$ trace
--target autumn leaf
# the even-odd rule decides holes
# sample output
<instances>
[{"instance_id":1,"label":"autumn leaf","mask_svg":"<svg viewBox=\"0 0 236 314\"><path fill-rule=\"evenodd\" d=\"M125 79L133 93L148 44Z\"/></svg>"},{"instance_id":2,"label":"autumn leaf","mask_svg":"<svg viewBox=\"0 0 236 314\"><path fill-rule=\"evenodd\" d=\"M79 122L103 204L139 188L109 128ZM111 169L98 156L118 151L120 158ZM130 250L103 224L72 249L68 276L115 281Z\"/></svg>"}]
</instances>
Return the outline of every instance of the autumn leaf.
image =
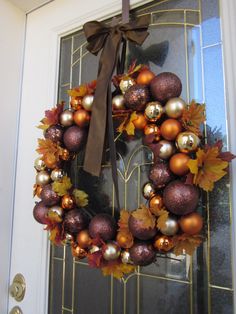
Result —
<instances>
[{"instance_id":1,"label":"autumn leaf","mask_svg":"<svg viewBox=\"0 0 236 314\"><path fill-rule=\"evenodd\" d=\"M158 215L159 216L157 220L157 228L160 229L165 228L166 226L166 222L168 218L169 214L170 213L166 210L164 209L160 209L162 210L159 210Z\"/></svg>"},{"instance_id":2,"label":"autumn leaf","mask_svg":"<svg viewBox=\"0 0 236 314\"><path fill-rule=\"evenodd\" d=\"M150 228L154 228L156 223L156 219L155 217L146 206L142 205L141 204L140 208L139 208L131 213L132 216L138 220L140 220L142 223L143 228L147 229Z\"/></svg>"},{"instance_id":3,"label":"autumn leaf","mask_svg":"<svg viewBox=\"0 0 236 314\"><path fill-rule=\"evenodd\" d=\"M122 209L120 213L120 218L118 222L119 229L117 230L120 231L129 231L128 223L131 213L128 211L124 209Z\"/></svg>"},{"instance_id":4,"label":"autumn leaf","mask_svg":"<svg viewBox=\"0 0 236 314\"><path fill-rule=\"evenodd\" d=\"M38 147L36 150L39 154L43 155L42 158L46 164L50 163L51 164L55 164L59 159L61 148L57 143L55 143L49 139L38 139Z\"/></svg>"},{"instance_id":5,"label":"autumn leaf","mask_svg":"<svg viewBox=\"0 0 236 314\"><path fill-rule=\"evenodd\" d=\"M188 163L188 168L189 166L190 171L194 176L193 183L201 188L206 191L212 191L214 187L214 183L221 179L227 172L224 170L228 167L228 163L220 158L219 150L217 146L209 147L206 150L200 149L196 152L196 159L190 159Z\"/></svg>"},{"instance_id":6,"label":"autumn leaf","mask_svg":"<svg viewBox=\"0 0 236 314\"><path fill-rule=\"evenodd\" d=\"M181 120L183 128L188 131L192 132L198 135L202 134L201 133L200 129L200 125L205 121L205 105L203 104L199 104L194 101L192 101L190 105L186 108L184 109L183 114Z\"/></svg>"},{"instance_id":7,"label":"autumn leaf","mask_svg":"<svg viewBox=\"0 0 236 314\"><path fill-rule=\"evenodd\" d=\"M88 263L91 268L99 268L101 266L102 258L102 252L100 251L98 251L91 254L90 252L87 256L88 262Z\"/></svg>"},{"instance_id":8,"label":"autumn leaf","mask_svg":"<svg viewBox=\"0 0 236 314\"><path fill-rule=\"evenodd\" d=\"M70 97L85 97L83 96L88 95L94 93L95 89L96 89L96 85L97 81L95 80L89 83L83 84L79 86L67 91Z\"/></svg>"},{"instance_id":9,"label":"autumn leaf","mask_svg":"<svg viewBox=\"0 0 236 314\"><path fill-rule=\"evenodd\" d=\"M49 239L52 243L56 245L60 245L61 243L61 230L59 226L57 225L55 226L50 230Z\"/></svg>"},{"instance_id":10,"label":"autumn leaf","mask_svg":"<svg viewBox=\"0 0 236 314\"><path fill-rule=\"evenodd\" d=\"M135 271L135 266L129 264L117 263L111 263L101 268L104 276L108 276L111 275L116 278L119 279L120 279L126 274L127 274L131 273Z\"/></svg>"},{"instance_id":11,"label":"autumn leaf","mask_svg":"<svg viewBox=\"0 0 236 314\"><path fill-rule=\"evenodd\" d=\"M127 116L117 129L117 132L121 133L125 131L129 135L134 135L135 133L135 127L133 123L133 121L137 119L138 118L136 113L135 110L132 114Z\"/></svg>"},{"instance_id":12,"label":"autumn leaf","mask_svg":"<svg viewBox=\"0 0 236 314\"><path fill-rule=\"evenodd\" d=\"M73 193L73 195L75 199L76 205L79 207L84 207L88 205L88 194L87 194L83 191L78 189L74 189L72 195Z\"/></svg>"},{"instance_id":13,"label":"autumn leaf","mask_svg":"<svg viewBox=\"0 0 236 314\"><path fill-rule=\"evenodd\" d=\"M66 176L63 176L62 180L60 181L56 181L52 183L52 187L54 191L55 192L60 196L62 196L68 193L68 191L72 186L72 184L70 178Z\"/></svg>"},{"instance_id":14,"label":"autumn leaf","mask_svg":"<svg viewBox=\"0 0 236 314\"><path fill-rule=\"evenodd\" d=\"M63 102L59 104L54 108L53 108L50 110L46 110L45 112L45 116L41 121L42 125L40 125L37 127L44 130L47 129L49 126L59 123L59 119L60 115L62 112L64 108L65 103Z\"/></svg>"},{"instance_id":15,"label":"autumn leaf","mask_svg":"<svg viewBox=\"0 0 236 314\"><path fill-rule=\"evenodd\" d=\"M204 238L200 235L195 235L191 236L186 234L181 234L183 235L178 235L173 237L174 245L174 254L177 256L181 255L185 253L192 256L198 246L202 243L203 239Z\"/></svg>"},{"instance_id":16,"label":"autumn leaf","mask_svg":"<svg viewBox=\"0 0 236 314\"><path fill-rule=\"evenodd\" d=\"M63 221L62 217L59 216L56 212L50 211L49 211L47 215L47 216L51 223L59 223Z\"/></svg>"}]
</instances>

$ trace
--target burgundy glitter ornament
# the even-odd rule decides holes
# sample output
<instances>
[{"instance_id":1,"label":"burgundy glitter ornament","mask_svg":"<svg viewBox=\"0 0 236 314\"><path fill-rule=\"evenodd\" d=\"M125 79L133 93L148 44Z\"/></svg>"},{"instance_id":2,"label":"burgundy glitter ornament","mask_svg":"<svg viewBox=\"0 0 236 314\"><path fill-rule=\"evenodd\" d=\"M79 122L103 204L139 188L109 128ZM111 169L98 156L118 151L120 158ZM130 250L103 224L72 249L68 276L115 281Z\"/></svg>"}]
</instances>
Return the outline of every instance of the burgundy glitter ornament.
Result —
<instances>
[{"instance_id":1,"label":"burgundy glitter ornament","mask_svg":"<svg viewBox=\"0 0 236 314\"><path fill-rule=\"evenodd\" d=\"M107 214L103 213L102 214L98 214L94 217L92 219L90 222L89 227L89 233L92 238L98 238L98 237L105 241L114 239L116 235L117 227L116 221L115 221L113 217Z\"/></svg>"},{"instance_id":2,"label":"burgundy glitter ornament","mask_svg":"<svg viewBox=\"0 0 236 314\"><path fill-rule=\"evenodd\" d=\"M124 97L124 101L127 108L134 110L140 111L144 110L147 102L149 101L150 97L149 88L148 90L147 86L141 84L137 84L132 86L125 92Z\"/></svg>"},{"instance_id":3,"label":"burgundy glitter ornament","mask_svg":"<svg viewBox=\"0 0 236 314\"><path fill-rule=\"evenodd\" d=\"M43 186L42 190L40 194L40 197L46 206L52 206L58 204L60 200L60 196L52 189L52 185L50 184Z\"/></svg>"},{"instance_id":4,"label":"burgundy glitter ornament","mask_svg":"<svg viewBox=\"0 0 236 314\"><path fill-rule=\"evenodd\" d=\"M64 228L66 232L71 233L78 233L82 230L87 228L88 224L88 219L84 212L80 209L75 209L71 210L65 214L64 223Z\"/></svg>"},{"instance_id":5,"label":"burgundy glitter ornament","mask_svg":"<svg viewBox=\"0 0 236 314\"><path fill-rule=\"evenodd\" d=\"M138 219L131 215L130 216L128 223L129 225L129 230L135 238L136 238L140 240L148 240L152 238L156 235L157 230L154 226L154 228L144 228L143 225L143 221Z\"/></svg>"},{"instance_id":6,"label":"burgundy glitter ornament","mask_svg":"<svg viewBox=\"0 0 236 314\"><path fill-rule=\"evenodd\" d=\"M153 183L156 188L162 188L167 184L173 179L173 175L170 170L167 164L165 163L157 163L153 165L149 174L149 178Z\"/></svg>"},{"instance_id":7,"label":"burgundy glitter ornament","mask_svg":"<svg viewBox=\"0 0 236 314\"><path fill-rule=\"evenodd\" d=\"M48 222L47 216L49 208L41 201L39 202L37 202L33 210L33 214L34 218L38 223L43 224L47 224Z\"/></svg>"},{"instance_id":8,"label":"burgundy glitter ornament","mask_svg":"<svg viewBox=\"0 0 236 314\"><path fill-rule=\"evenodd\" d=\"M164 204L170 212L171 212L177 215L185 215L194 211L196 208L198 204L199 198L199 191L197 187L193 185L186 184L179 180L177 180L168 184L164 190L163 196L163 200Z\"/></svg>"},{"instance_id":9,"label":"burgundy glitter ornament","mask_svg":"<svg viewBox=\"0 0 236 314\"><path fill-rule=\"evenodd\" d=\"M67 149L72 152L79 152L79 151L85 142L86 138L86 130L77 126L70 126L65 132L63 138L64 143Z\"/></svg>"},{"instance_id":10,"label":"burgundy glitter ornament","mask_svg":"<svg viewBox=\"0 0 236 314\"><path fill-rule=\"evenodd\" d=\"M53 125L49 127L45 132L45 138L48 139L52 140L54 142L58 142L62 141L63 134L64 130L63 132L63 127L59 125Z\"/></svg>"},{"instance_id":11,"label":"burgundy glitter ornament","mask_svg":"<svg viewBox=\"0 0 236 314\"><path fill-rule=\"evenodd\" d=\"M169 72L165 72L161 73L152 79L150 86L151 93L155 100L159 101L162 103L166 103L169 99L177 97L179 97L182 91L182 85L181 81L178 76L173 73Z\"/></svg>"},{"instance_id":12,"label":"burgundy glitter ornament","mask_svg":"<svg viewBox=\"0 0 236 314\"><path fill-rule=\"evenodd\" d=\"M156 253L152 245L146 242L138 242L134 244L129 251L130 253L130 257L134 265L142 266L146 266L154 262L156 257Z\"/></svg>"}]
</instances>

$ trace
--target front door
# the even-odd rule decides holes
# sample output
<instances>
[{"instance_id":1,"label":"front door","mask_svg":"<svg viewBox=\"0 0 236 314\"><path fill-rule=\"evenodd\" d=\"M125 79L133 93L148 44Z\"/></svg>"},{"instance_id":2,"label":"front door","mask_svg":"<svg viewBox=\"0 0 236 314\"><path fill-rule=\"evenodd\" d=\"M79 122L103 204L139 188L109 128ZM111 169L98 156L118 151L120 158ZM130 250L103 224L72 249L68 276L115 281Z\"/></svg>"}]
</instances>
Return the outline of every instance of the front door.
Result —
<instances>
[{"instance_id":1,"label":"front door","mask_svg":"<svg viewBox=\"0 0 236 314\"><path fill-rule=\"evenodd\" d=\"M33 166L37 137L42 136L35 127L45 111L59 100L70 102L66 91L70 88L96 78L98 60L85 51L85 37L80 29L84 22L93 19L105 20L120 13L121 1L102 0L98 2L93 0L81 1L75 0L67 1L63 0L53 2L28 15L20 128L18 162L12 255L11 278L17 273L22 273L26 281L26 296L19 305L24 313L51 314L94 314L151 314L224 313L233 314L232 262L231 243L231 203L228 177L215 186L215 190L203 198L203 211L205 212L207 241L192 258L183 255L178 261L171 259L160 259L156 265L138 269L137 273L121 281L105 277L95 270L89 269L86 262L79 262L72 259L69 247L49 247L47 236L40 226L34 222L32 215L33 201L31 194L35 176ZM183 85L182 97L188 102L192 99L206 103L207 120L205 133L209 142L221 138L227 148L227 139L226 110L222 53L222 43L218 0L205 1L201 0L166 0L164 1L131 1L136 15L151 14L150 36L146 41L141 52L130 46L129 54L141 62L147 62L155 73L170 71L175 73L181 78ZM128 151L122 156L125 166L120 165L120 184L122 207L129 209L135 208L143 200L140 192L142 184L147 180L147 169L150 159L148 153L140 147L139 141L129 144ZM99 183L101 203L105 193L112 205L113 195L110 172L106 168ZM155 48L155 59L144 60L152 44L158 44ZM17 304L11 297L9 301L10 309ZM73 175L75 180L79 176L76 166Z\"/></svg>"}]
</instances>

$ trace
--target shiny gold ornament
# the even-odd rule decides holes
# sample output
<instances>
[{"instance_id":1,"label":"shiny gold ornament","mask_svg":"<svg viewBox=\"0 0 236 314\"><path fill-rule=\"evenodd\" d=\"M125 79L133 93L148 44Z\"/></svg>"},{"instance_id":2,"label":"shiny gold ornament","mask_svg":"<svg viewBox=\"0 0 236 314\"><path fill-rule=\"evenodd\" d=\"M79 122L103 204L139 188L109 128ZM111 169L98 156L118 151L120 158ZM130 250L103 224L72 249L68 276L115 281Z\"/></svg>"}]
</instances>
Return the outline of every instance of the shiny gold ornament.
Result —
<instances>
[{"instance_id":1,"label":"shiny gold ornament","mask_svg":"<svg viewBox=\"0 0 236 314\"><path fill-rule=\"evenodd\" d=\"M165 222L164 226L161 228L160 229L161 233L168 236L172 236L176 234L177 233L179 228L178 226L178 222L176 218L172 216L169 216Z\"/></svg>"},{"instance_id":2,"label":"shiny gold ornament","mask_svg":"<svg viewBox=\"0 0 236 314\"><path fill-rule=\"evenodd\" d=\"M197 234L202 230L203 224L203 219L201 215L195 212L194 212L187 215L181 217L180 221L179 219L179 224L183 232L188 234L191 235Z\"/></svg>"},{"instance_id":3,"label":"shiny gold ornament","mask_svg":"<svg viewBox=\"0 0 236 314\"><path fill-rule=\"evenodd\" d=\"M88 111L92 111L92 107L94 99L94 95L87 95L83 97L82 104L83 108Z\"/></svg>"},{"instance_id":4,"label":"shiny gold ornament","mask_svg":"<svg viewBox=\"0 0 236 314\"><path fill-rule=\"evenodd\" d=\"M68 233L66 233L62 242L64 245L72 245L74 241L74 239L72 235Z\"/></svg>"},{"instance_id":5,"label":"shiny gold ornament","mask_svg":"<svg viewBox=\"0 0 236 314\"><path fill-rule=\"evenodd\" d=\"M63 209L59 206L55 205L55 206L50 207L47 215L49 219L53 221L58 223L62 221L63 217Z\"/></svg>"},{"instance_id":6,"label":"shiny gold ornament","mask_svg":"<svg viewBox=\"0 0 236 314\"><path fill-rule=\"evenodd\" d=\"M40 186L48 184L50 181L50 176L48 172L44 170L39 172L38 172L36 176L36 184L38 185L42 185Z\"/></svg>"},{"instance_id":7,"label":"shiny gold ornament","mask_svg":"<svg viewBox=\"0 0 236 314\"><path fill-rule=\"evenodd\" d=\"M61 150L60 157L62 160L66 161L70 159L70 154L69 150L68 150L65 148Z\"/></svg>"},{"instance_id":8,"label":"shiny gold ornament","mask_svg":"<svg viewBox=\"0 0 236 314\"><path fill-rule=\"evenodd\" d=\"M74 208L75 204L73 197L70 195L64 195L61 200L61 205L63 209L70 209Z\"/></svg>"},{"instance_id":9,"label":"shiny gold ornament","mask_svg":"<svg viewBox=\"0 0 236 314\"><path fill-rule=\"evenodd\" d=\"M147 69L146 70L142 70L139 74L137 78L137 84L141 84L148 85L155 76L155 74L151 71Z\"/></svg>"},{"instance_id":10,"label":"shiny gold ornament","mask_svg":"<svg viewBox=\"0 0 236 314\"><path fill-rule=\"evenodd\" d=\"M163 108L161 104L158 102L149 102L146 106L144 113L147 120L149 120L151 122L156 122L161 117L163 112Z\"/></svg>"},{"instance_id":11,"label":"shiny gold ornament","mask_svg":"<svg viewBox=\"0 0 236 314\"><path fill-rule=\"evenodd\" d=\"M182 116L183 112L186 107L186 103L180 98L172 98L166 103L165 110L165 111L168 116L168 117L177 119L178 118Z\"/></svg>"},{"instance_id":12,"label":"shiny gold ornament","mask_svg":"<svg viewBox=\"0 0 236 314\"><path fill-rule=\"evenodd\" d=\"M94 245L93 244L89 251L91 255L92 254L96 252L100 251L100 248L98 246Z\"/></svg>"},{"instance_id":13,"label":"shiny gold ornament","mask_svg":"<svg viewBox=\"0 0 236 314\"><path fill-rule=\"evenodd\" d=\"M170 170L175 174L179 176L183 176L187 174L189 172L189 168L187 165L190 158L187 154L182 153L178 153L174 155L173 155L170 160L169 163Z\"/></svg>"},{"instance_id":14,"label":"shiny gold ornament","mask_svg":"<svg viewBox=\"0 0 236 314\"><path fill-rule=\"evenodd\" d=\"M63 169L59 169L57 168L53 170L52 169L51 175L51 179L54 181L61 181L63 177L64 175L65 177L65 173Z\"/></svg>"},{"instance_id":15,"label":"shiny gold ornament","mask_svg":"<svg viewBox=\"0 0 236 314\"><path fill-rule=\"evenodd\" d=\"M167 252L169 251L174 247L174 243L172 238L168 236L162 235L164 236L158 236L155 238L154 247L159 251L163 252Z\"/></svg>"},{"instance_id":16,"label":"shiny gold ornament","mask_svg":"<svg viewBox=\"0 0 236 314\"><path fill-rule=\"evenodd\" d=\"M78 244L81 248L85 248L84 249L89 247L90 245L91 247L92 240L90 236L89 237L89 233L88 230L83 230L79 232L76 238L76 240Z\"/></svg>"},{"instance_id":17,"label":"shiny gold ornament","mask_svg":"<svg viewBox=\"0 0 236 314\"><path fill-rule=\"evenodd\" d=\"M154 139L155 141L159 141L161 136L161 133L159 127L155 124L147 124L144 129L144 134L147 136L152 134L154 135Z\"/></svg>"},{"instance_id":18,"label":"shiny gold ornament","mask_svg":"<svg viewBox=\"0 0 236 314\"><path fill-rule=\"evenodd\" d=\"M183 153L186 153L196 151L200 143L200 138L199 140L198 136L191 132L183 132L179 134L176 140L176 145L179 150Z\"/></svg>"},{"instance_id":19,"label":"shiny gold ornament","mask_svg":"<svg viewBox=\"0 0 236 314\"><path fill-rule=\"evenodd\" d=\"M166 119L162 124L160 128L161 134L164 139L171 141L175 140L178 134L181 132L182 128L182 127L179 121L174 119Z\"/></svg>"},{"instance_id":20,"label":"shiny gold ornament","mask_svg":"<svg viewBox=\"0 0 236 314\"><path fill-rule=\"evenodd\" d=\"M158 211L162 209L164 205L163 203L163 199L162 196L158 195L155 195L150 199L149 204L150 211L154 214L158 213Z\"/></svg>"},{"instance_id":21,"label":"shiny gold ornament","mask_svg":"<svg viewBox=\"0 0 236 314\"><path fill-rule=\"evenodd\" d=\"M70 104L71 108L74 110L76 110L81 109L82 99L82 97L71 97Z\"/></svg>"},{"instance_id":22,"label":"shiny gold ornament","mask_svg":"<svg viewBox=\"0 0 236 314\"><path fill-rule=\"evenodd\" d=\"M117 259L120 255L120 248L117 244L110 242L112 243L108 243L104 245L102 249L103 257L104 259L108 261Z\"/></svg>"},{"instance_id":23,"label":"shiny gold ornament","mask_svg":"<svg viewBox=\"0 0 236 314\"><path fill-rule=\"evenodd\" d=\"M149 199L153 197L155 194L155 188L153 184L151 182L147 182L143 187L143 195L145 199Z\"/></svg>"},{"instance_id":24,"label":"shiny gold ornament","mask_svg":"<svg viewBox=\"0 0 236 314\"><path fill-rule=\"evenodd\" d=\"M142 113L137 113L136 116L137 114L137 119L133 120L133 125L134 123L135 128L140 130L144 129L147 124L147 121L145 117Z\"/></svg>"},{"instance_id":25,"label":"shiny gold ornament","mask_svg":"<svg viewBox=\"0 0 236 314\"><path fill-rule=\"evenodd\" d=\"M44 161L43 161L40 157L36 159L34 163L34 168L38 171L40 171L45 170L46 166Z\"/></svg>"},{"instance_id":26,"label":"shiny gold ornament","mask_svg":"<svg viewBox=\"0 0 236 314\"><path fill-rule=\"evenodd\" d=\"M86 250L85 250L78 245L73 245L72 247L71 245L71 250L73 257L75 257L77 259L82 259L86 257L87 255L87 254Z\"/></svg>"},{"instance_id":27,"label":"shiny gold ornament","mask_svg":"<svg viewBox=\"0 0 236 314\"><path fill-rule=\"evenodd\" d=\"M125 109L124 96L122 95L117 95L113 97L112 102L112 106L113 110L123 110Z\"/></svg>"},{"instance_id":28,"label":"shiny gold ornament","mask_svg":"<svg viewBox=\"0 0 236 314\"><path fill-rule=\"evenodd\" d=\"M121 260L123 264L132 264L132 262L129 251L122 251L121 254Z\"/></svg>"},{"instance_id":29,"label":"shiny gold ornament","mask_svg":"<svg viewBox=\"0 0 236 314\"><path fill-rule=\"evenodd\" d=\"M67 127L72 125L74 122L73 115L73 111L71 109L67 109L63 111L60 116L60 122L62 125Z\"/></svg>"},{"instance_id":30,"label":"shiny gold ornament","mask_svg":"<svg viewBox=\"0 0 236 314\"><path fill-rule=\"evenodd\" d=\"M175 152L175 148L173 144L173 143L170 142L166 140L161 140L158 144L160 148L159 149L158 153L158 157L162 159L169 159Z\"/></svg>"},{"instance_id":31,"label":"shiny gold ornament","mask_svg":"<svg viewBox=\"0 0 236 314\"><path fill-rule=\"evenodd\" d=\"M122 93L123 94L132 86L136 84L135 80L129 77L125 77L127 78L123 78L120 82L119 86Z\"/></svg>"},{"instance_id":32,"label":"shiny gold ornament","mask_svg":"<svg viewBox=\"0 0 236 314\"><path fill-rule=\"evenodd\" d=\"M88 125L90 121L90 116L89 112L83 109L81 109L77 110L74 114L74 120L75 124L76 124L81 127L84 127Z\"/></svg>"}]
</instances>

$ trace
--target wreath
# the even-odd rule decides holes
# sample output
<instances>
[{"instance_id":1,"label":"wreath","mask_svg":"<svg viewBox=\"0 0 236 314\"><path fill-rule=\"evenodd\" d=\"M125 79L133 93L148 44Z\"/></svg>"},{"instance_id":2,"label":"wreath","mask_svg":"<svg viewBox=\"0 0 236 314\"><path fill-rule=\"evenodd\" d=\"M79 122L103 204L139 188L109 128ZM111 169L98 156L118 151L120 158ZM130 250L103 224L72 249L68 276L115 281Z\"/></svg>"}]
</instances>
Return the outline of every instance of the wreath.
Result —
<instances>
[{"instance_id":1,"label":"wreath","mask_svg":"<svg viewBox=\"0 0 236 314\"><path fill-rule=\"evenodd\" d=\"M149 181L142 187L142 193L147 202L136 209L122 209L118 220L106 213L91 214L90 205L90 195L73 185L67 171L76 155L83 151L91 134L96 139L97 134L91 126L92 121L97 119L96 102L99 86L99 79L79 86L68 91L70 98L70 108L65 108L65 103L61 103L50 110L45 111L45 116L38 127L43 130L44 137L38 140L38 146L36 150L39 155L34 164L37 173L34 188L34 195L42 199L34 206L33 215L37 222L46 225L45 230L49 231L49 240L56 245L70 245L73 256L77 259L87 258L89 266L101 269L104 275L112 275L118 279L135 270L136 266L146 266L155 262L159 257L166 256L171 252L177 256L183 254L192 255L204 239L204 220L198 209L201 190L208 192L213 190L215 183L226 175L229 163L235 156L228 152L222 152L222 141L216 141L214 145L206 145L204 135L205 105L192 101L189 105L181 98L182 84L178 76L169 72L155 74L145 65L136 65L134 61L127 73L113 76L112 81L114 89L112 101L106 109L112 113L112 122L119 127L108 131L126 142L142 136L143 144L153 152L153 162L149 174Z\"/></svg>"}]
</instances>

